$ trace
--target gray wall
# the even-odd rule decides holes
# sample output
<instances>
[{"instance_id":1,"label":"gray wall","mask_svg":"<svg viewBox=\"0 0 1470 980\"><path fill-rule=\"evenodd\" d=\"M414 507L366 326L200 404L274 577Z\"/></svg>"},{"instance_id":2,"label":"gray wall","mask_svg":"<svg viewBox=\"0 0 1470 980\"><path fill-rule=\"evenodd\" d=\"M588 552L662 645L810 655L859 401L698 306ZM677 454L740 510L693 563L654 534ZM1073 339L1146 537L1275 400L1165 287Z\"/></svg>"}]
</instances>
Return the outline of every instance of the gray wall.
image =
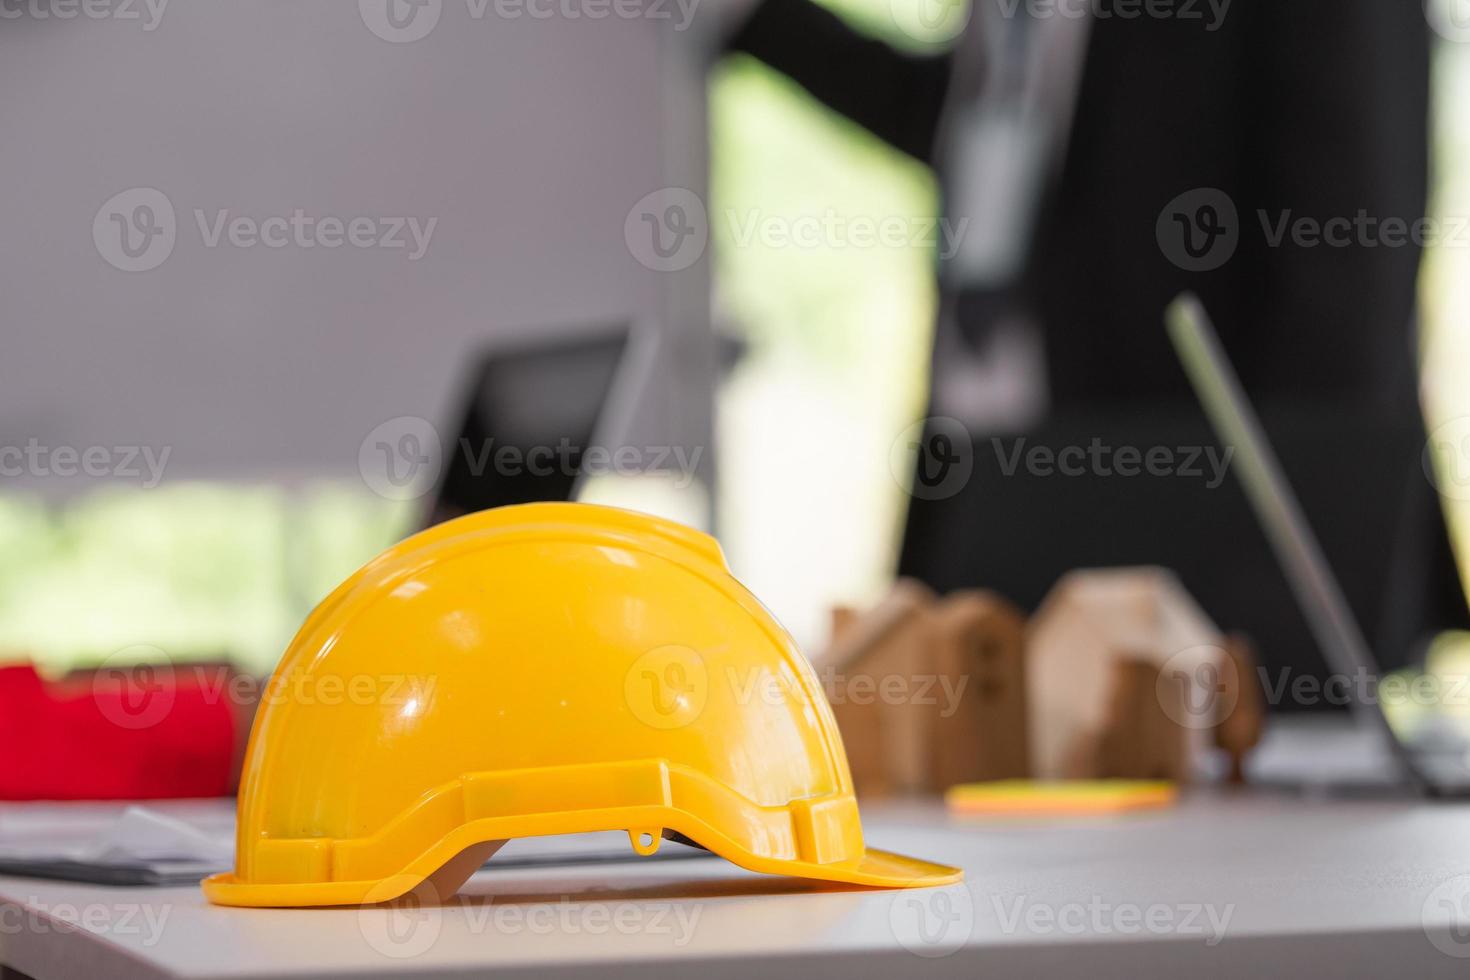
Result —
<instances>
[{"instance_id":1,"label":"gray wall","mask_svg":"<svg viewBox=\"0 0 1470 980\"><path fill-rule=\"evenodd\" d=\"M651 190L671 183L704 191L702 82L670 25L643 19L545 19L471 14L476 0L444 0L434 30L417 41L389 42L371 30L373 0L171 0L153 29L146 0L84 0L108 15L95 19L78 11L83 0L40 0L43 13L0 17L0 177L5 183L0 255L0 445L171 446L168 477L355 475L361 440L380 422L403 414L442 420L466 351L489 339L629 315L665 333L664 361L638 416L648 443L708 444L709 419L706 259L681 272L651 272L632 255L623 233L630 207ZM292 238L284 247L208 245L197 219L289 217L298 207L313 219L370 217L379 238L392 218L438 219L424 257L412 262L408 248L300 247ZM150 264L166 251L166 233L136 261L120 250L119 214L137 247L146 242L138 227L165 228L153 197L115 196L134 187L160 190L175 211L173 251L148 271L121 271L116 265ZM39 0L0 0L7 16ZM42 481L42 488L69 492L77 482Z\"/></svg>"}]
</instances>

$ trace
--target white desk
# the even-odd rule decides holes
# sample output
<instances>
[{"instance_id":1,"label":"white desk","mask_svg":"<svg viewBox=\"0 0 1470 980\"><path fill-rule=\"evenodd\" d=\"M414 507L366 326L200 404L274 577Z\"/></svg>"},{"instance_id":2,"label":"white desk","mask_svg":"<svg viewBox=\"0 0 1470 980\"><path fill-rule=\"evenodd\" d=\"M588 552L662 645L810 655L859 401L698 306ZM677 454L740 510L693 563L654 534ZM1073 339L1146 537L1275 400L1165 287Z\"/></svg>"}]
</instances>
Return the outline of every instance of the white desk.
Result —
<instances>
[{"instance_id":1,"label":"white desk","mask_svg":"<svg viewBox=\"0 0 1470 980\"><path fill-rule=\"evenodd\" d=\"M192 977L228 978L582 975L590 977L811 977L884 978L921 972L930 976L1225 977L1267 975L1462 977L1469 973L1470 897L1470 805L1411 802L1316 802L1259 796L1194 800L1171 811L1089 820L963 823L933 808L870 809L867 824L871 842L965 867L966 885L926 892L844 890L742 872L717 859L481 872L450 906L430 909L237 910L208 906L195 888L126 889L0 877L0 964L39 980Z\"/></svg>"}]
</instances>

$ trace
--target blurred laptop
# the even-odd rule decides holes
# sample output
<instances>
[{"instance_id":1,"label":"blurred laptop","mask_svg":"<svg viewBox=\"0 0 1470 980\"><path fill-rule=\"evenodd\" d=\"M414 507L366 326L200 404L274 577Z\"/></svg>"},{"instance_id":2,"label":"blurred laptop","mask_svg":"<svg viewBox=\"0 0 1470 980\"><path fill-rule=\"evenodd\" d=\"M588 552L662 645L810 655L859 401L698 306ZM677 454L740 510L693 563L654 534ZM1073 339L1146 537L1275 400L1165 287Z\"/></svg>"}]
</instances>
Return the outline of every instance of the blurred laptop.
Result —
<instances>
[{"instance_id":1,"label":"blurred laptop","mask_svg":"<svg viewBox=\"0 0 1470 980\"><path fill-rule=\"evenodd\" d=\"M588 477L589 449L596 447L599 461L627 443L633 432L633 416L651 373L656 344L652 332L627 324L615 325L497 347L485 351L471 369L457 416L447 431L455 434L445 446L445 464L428 512L428 525L489 508L534 502L575 500L582 496Z\"/></svg>"},{"instance_id":2,"label":"blurred laptop","mask_svg":"<svg viewBox=\"0 0 1470 980\"><path fill-rule=\"evenodd\" d=\"M1235 452L1233 468L1330 668L1346 677L1366 676L1376 683L1384 674L1315 535L1200 301L1189 293L1178 297L1166 310L1166 324L1172 342L1218 438ZM1346 738L1316 736L1315 745L1329 754L1319 756L1307 739L1283 745L1271 761L1277 772L1296 748L1296 760L1319 781L1322 773L1319 763L1330 759L1335 772L1350 771L1341 757L1345 748L1395 782L1405 782L1433 796L1470 795L1470 745L1452 725L1429 725L1405 739L1394 731L1376 696L1350 699L1356 731L1340 733Z\"/></svg>"}]
</instances>

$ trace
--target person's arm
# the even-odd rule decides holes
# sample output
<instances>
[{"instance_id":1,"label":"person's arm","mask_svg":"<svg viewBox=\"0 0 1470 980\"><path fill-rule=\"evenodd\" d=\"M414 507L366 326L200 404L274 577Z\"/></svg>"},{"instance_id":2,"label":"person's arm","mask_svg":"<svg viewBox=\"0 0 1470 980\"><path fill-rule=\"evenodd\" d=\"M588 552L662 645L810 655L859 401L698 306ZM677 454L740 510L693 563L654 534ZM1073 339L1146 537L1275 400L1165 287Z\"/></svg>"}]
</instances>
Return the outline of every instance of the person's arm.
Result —
<instances>
[{"instance_id":1,"label":"person's arm","mask_svg":"<svg viewBox=\"0 0 1470 980\"><path fill-rule=\"evenodd\" d=\"M728 49L748 53L795 81L825 105L854 121L898 149L922 161L931 162L937 126L949 77L949 55L914 55L900 52L881 42L858 33L831 12L807 0L764 0L727 44Z\"/></svg>"}]
</instances>

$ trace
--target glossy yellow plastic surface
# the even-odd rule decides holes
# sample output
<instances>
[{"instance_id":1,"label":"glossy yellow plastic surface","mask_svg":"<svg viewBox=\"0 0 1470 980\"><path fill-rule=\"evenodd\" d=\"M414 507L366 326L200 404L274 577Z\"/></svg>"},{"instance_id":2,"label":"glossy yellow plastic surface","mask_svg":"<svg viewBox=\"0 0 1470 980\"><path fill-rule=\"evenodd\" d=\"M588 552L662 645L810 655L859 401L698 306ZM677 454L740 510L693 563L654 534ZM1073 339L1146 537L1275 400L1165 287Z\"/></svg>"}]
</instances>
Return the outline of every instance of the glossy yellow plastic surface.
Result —
<instances>
[{"instance_id":1,"label":"glossy yellow plastic surface","mask_svg":"<svg viewBox=\"0 0 1470 980\"><path fill-rule=\"evenodd\" d=\"M622 829L638 854L653 854L666 830L682 835L749 870L871 886L902 887L950 884L962 878L959 870L865 847L846 758L829 706L809 664L774 618L731 575L715 540L679 525L630 512L582 504L536 504L478 512L402 541L352 576L312 612L282 659L255 721L241 787L236 869L203 883L212 903L243 906L317 906L388 901L429 882L445 898L505 839Z\"/></svg>"}]
</instances>

